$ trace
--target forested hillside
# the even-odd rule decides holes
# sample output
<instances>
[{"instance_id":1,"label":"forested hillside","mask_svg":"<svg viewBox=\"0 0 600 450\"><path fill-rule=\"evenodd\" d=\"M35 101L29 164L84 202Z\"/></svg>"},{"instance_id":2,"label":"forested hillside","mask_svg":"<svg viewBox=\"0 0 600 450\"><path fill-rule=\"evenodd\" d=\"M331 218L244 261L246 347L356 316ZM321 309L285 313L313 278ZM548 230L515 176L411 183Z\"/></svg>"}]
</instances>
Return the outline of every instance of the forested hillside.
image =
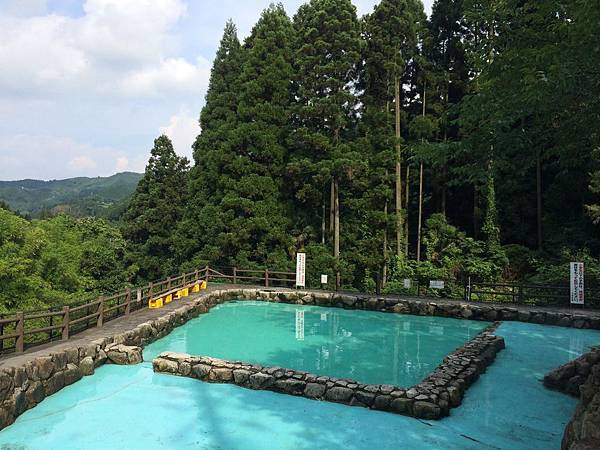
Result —
<instances>
[{"instance_id":1,"label":"forested hillside","mask_svg":"<svg viewBox=\"0 0 600 450\"><path fill-rule=\"evenodd\" d=\"M340 286L371 290L377 278L392 291L404 277L458 281L468 276L481 280L516 279L563 282L568 278L567 262L574 259L587 261L589 282L596 278L600 245L598 227L600 91L600 49L595 31L600 20L600 11L591 1L437 0L428 19L419 0L382 0L369 15L359 18L350 0L310 0L291 19L280 4L267 7L245 41L239 43L234 23L227 24L213 67L205 105L200 115L201 134L194 143L194 163L189 171L185 206L175 215L169 210L181 201L181 193L160 184L171 177L155 177L157 166L182 180L181 167L162 163L160 154L147 170L144 187L135 194L145 206L144 221L134 205L128 220L136 229L138 255L149 254L147 273L160 274L151 259L159 256L151 242L157 231L151 217L173 217L168 235L160 236L164 268L199 265L292 267L296 251L307 251L309 277L314 283L319 273L329 273Z\"/></svg>"},{"instance_id":2,"label":"forested hillside","mask_svg":"<svg viewBox=\"0 0 600 450\"><path fill-rule=\"evenodd\" d=\"M135 189L142 175L130 172L124 172L108 177L87 178L83 177L60 180L43 181L38 180L0 181L0 199L6 203L14 210L26 216L37 218L50 215L55 215L62 212L79 217L96 216L111 219L118 217L125 210L127 199Z\"/></svg>"},{"instance_id":3,"label":"forested hillside","mask_svg":"<svg viewBox=\"0 0 600 450\"><path fill-rule=\"evenodd\" d=\"M234 23L227 23L213 65L191 163L177 155L166 135L156 138L145 174L138 185L135 174L129 174L130 186L137 184L119 230L102 221L61 216L41 221L28 221L0 208L0 301L5 309L47 304L114 287L166 277L180 270L202 266L293 269L296 252L306 251L308 283L317 286L320 273L327 273L339 288L373 291L378 280L387 292L401 292L403 278L446 280L452 294L468 276L478 280L518 280L565 284L568 279L568 261L585 261L587 284L600 282L600 134L600 47L597 36L600 8L591 1L437 0L428 19L419 0L382 0L371 13L359 19L351 0L310 0L290 18L280 4L267 7L243 44L239 41ZM100 188L85 180L76 181L81 197L118 201L127 189L108 180ZM55 190L44 198L47 209L65 202L73 190L54 181ZM4 198L16 209L32 214L30 185L23 185L23 197Z\"/></svg>"}]
</instances>

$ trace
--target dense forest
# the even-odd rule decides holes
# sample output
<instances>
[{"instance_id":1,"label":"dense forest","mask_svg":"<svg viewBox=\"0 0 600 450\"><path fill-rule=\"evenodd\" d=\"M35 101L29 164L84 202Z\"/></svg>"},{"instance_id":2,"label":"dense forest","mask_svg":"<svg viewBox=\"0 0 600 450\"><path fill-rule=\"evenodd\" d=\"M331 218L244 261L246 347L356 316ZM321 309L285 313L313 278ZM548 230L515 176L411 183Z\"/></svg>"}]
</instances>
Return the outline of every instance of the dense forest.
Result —
<instances>
[{"instance_id":1,"label":"dense forest","mask_svg":"<svg viewBox=\"0 0 600 450\"><path fill-rule=\"evenodd\" d=\"M9 205L11 209L26 217L37 218L48 217L63 213L79 217L85 217L92 216L105 218L109 220L118 220L127 206L129 197L135 189L142 175L137 173L129 172L122 172L109 177L101 177L91 178L83 177L46 181L36 180L0 181L0 199Z\"/></svg>"},{"instance_id":2,"label":"dense forest","mask_svg":"<svg viewBox=\"0 0 600 450\"><path fill-rule=\"evenodd\" d=\"M1 210L0 277L10 279L2 299L5 305L20 286L20 272L5 258L17 255L32 274L27 283L48 283L69 293L94 290L101 283L123 284L162 278L178 271L204 265L292 269L297 251L306 251L308 283L315 285L319 274L327 272L339 288L373 291L378 280L387 292L399 292L404 278L446 280L449 286L459 286L466 277L482 280L529 281L564 284L568 279L568 261L585 261L588 284L599 281L600 225L600 48L597 37L600 9L590 1L437 0L428 19L419 0L382 0L371 13L359 18L350 0L310 0L291 19L280 4L268 7L243 43L239 41L234 23L227 23L212 69L210 83L199 121L202 130L193 146L194 162L178 157L166 135L156 139L146 171L124 214L120 231L101 221L61 217L31 223ZM72 286L54 279L47 262L68 254L76 276ZM56 230L68 230L72 238L36 251L37 233L50 242Z\"/></svg>"}]
</instances>

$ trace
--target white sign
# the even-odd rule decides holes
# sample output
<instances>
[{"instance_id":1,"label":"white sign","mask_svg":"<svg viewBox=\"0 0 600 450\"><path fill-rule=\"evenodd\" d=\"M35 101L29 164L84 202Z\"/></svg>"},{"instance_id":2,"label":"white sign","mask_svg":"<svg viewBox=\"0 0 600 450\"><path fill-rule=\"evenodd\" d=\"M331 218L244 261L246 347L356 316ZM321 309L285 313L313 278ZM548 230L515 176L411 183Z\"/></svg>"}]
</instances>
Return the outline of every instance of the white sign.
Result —
<instances>
[{"instance_id":1,"label":"white sign","mask_svg":"<svg viewBox=\"0 0 600 450\"><path fill-rule=\"evenodd\" d=\"M298 340L304 340L304 311L302 310L296 310L296 320L295 324L296 338Z\"/></svg>"},{"instance_id":2,"label":"white sign","mask_svg":"<svg viewBox=\"0 0 600 450\"><path fill-rule=\"evenodd\" d=\"M406 289L410 289L411 287L411 280L409 279L404 279L403 282L403 287Z\"/></svg>"},{"instance_id":3,"label":"white sign","mask_svg":"<svg viewBox=\"0 0 600 450\"><path fill-rule=\"evenodd\" d=\"M442 280L430 280L429 287L432 289L444 289L445 285L445 282Z\"/></svg>"},{"instance_id":4,"label":"white sign","mask_svg":"<svg viewBox=\"0 0 600 450\"><path fill-rule=\"evenodd\" d=\"M570 303L575 304L584 305L584 263L576 262L570 262Z\"/></svg>"},{"instance_id":5,"label":"white sign","mask_svg":"<svg viewBox=\"0 0 600 450\"><path fill-rule=\"evenodd\" d=\"M296 287L305 287L305 269L306 253L297 253L296 274Z\"/></svg>"},{"instance_id":6,"label":"white sign","mask_svg":"<svg viewBox=\"0 0 600 450\"><path fill-rule=\"evenodd\" d=\"M327 284L328 282L328 275L326 274L321 274L321 284Z\"/></svg>"}]
</instances>

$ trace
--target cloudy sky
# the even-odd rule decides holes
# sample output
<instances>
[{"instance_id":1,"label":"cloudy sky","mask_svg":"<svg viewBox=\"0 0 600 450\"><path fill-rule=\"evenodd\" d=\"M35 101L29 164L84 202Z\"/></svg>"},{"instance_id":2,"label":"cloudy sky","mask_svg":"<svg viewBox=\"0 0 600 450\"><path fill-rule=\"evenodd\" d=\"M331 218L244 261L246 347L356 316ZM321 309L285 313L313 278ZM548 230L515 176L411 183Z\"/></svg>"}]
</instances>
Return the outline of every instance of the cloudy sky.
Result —
<instances>
[{"instance_id":1,"label":"cloudy sky","mask_svg":"<svg viewBox=\"0 0 600 450\"><path fill-rule=\"evenodd\" d=\"M143 171L155 137L163 132L170 136L178 153L191 157L190 146L199 131L197 119L203 105L212 61L226 20L231 17L238 26L240 38L244 38L270 0L40 0L0 0L0 180L34 179L57 179L78 176L105 176L124 170ZM377 0L353 0L361 15L370 11ZM291 16L303 0L287 0L282 2ZM427 13L433 0L425 0Z\"/></svg>"}]
</instances>

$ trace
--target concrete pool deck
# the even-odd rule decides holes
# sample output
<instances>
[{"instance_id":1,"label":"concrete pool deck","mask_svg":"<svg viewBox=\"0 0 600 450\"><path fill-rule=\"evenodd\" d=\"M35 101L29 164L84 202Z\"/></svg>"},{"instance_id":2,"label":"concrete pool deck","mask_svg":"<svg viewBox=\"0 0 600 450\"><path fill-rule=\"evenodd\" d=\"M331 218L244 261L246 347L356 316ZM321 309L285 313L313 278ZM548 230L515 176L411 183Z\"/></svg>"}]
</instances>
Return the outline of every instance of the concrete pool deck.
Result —
<instances>
[{"instance_id":1,"label":"concrete pool deck","mask_svg":"<svg viewBox=\"0 0 600 450\"><path fill-rule=\"evenodd\" d=\"M320 306L424 316L434 316L487 321L528 322L537 326L544 324L594 331L600 329L600 311L593 311L521 306L498 303L468 303L464 301L427 298L410 298L395 296L382 296L275 288L266 288L261 286L213 284L205 291L174 302L161 309L142 309L127 316L115 319L101 327L88 330L71 339L57 342L34 348L22 354L8 356L0 361L0 429L12 424L19 416L62 389L78 381L84 376L93 374L95 369L108 362L121 363L110 355L118 346L133 349L143 347L167 335L174 329L201 314L205 314L215 305L238 299L252 299L269 302ZM550 326L542 335L549 336L559 328Z\"/></svg>"}]
</instances>

